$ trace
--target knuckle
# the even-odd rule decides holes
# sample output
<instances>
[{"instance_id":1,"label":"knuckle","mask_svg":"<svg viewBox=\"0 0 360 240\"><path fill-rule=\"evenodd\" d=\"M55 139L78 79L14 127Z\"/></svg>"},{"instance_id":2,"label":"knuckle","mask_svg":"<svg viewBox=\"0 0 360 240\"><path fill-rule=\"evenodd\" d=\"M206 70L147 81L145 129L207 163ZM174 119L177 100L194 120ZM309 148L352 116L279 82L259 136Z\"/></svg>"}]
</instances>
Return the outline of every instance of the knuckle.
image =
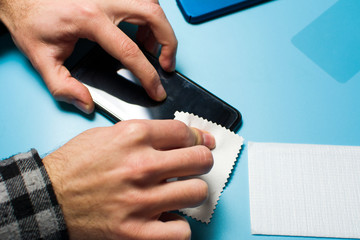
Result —
<instances>
[{"instance_id":1,"label":"knuckle","mask_svg":"<svg viewBox=\"0 0 360 240\"><path fill-rule=\"evenodd\" d=\"M151 179L155 176L156 172L156 170L153 165L154 164L150 164L154 161L150 160L153 158L150 156L145 156L140 159L135 160L133 166L133 171L132 179L133 177L133 182L139 184L144 185L144 183L148 183L152 182Z\"/></svg>"},{"instance_id":2,"label":"knuckle","mask_svg":"<svg viewBox=\"0 0 360 240\"><path fill-rule=\"evenodd\" d=\"M206 173L210 171L214 163L213 156L210 150L206 147L202 145L200 145L196 147L197 151L197 158L199 162L200 167L202 168L204 173Z\"/></svg>"},{"instance_id":3,"label":"knuckle","mask_svg":"<svg viewBox=\"0 0 360 240\"><path fill-rule=\"evenodd\" d=\"M151 130L149 125L144 121L131 120L133 121L128 121L125 123L124 121L124 126L121 130L124 135L128 138L128 140L134 143L146 142L149 138L150 132Z\"/></svg>"},{"instance_id":4,"label":"knuckle","mask_svg":"<svg viewBox=\"0 0 360 240\"><path fill-rule=\"evenodd\" d=\"M127 221L121 224L116 224L113 229L114 229L113 231L116 237L116 239L141 239L138 237L140 234L140 226L132 221Z\"/></svg>"},{"instance_id":5,"label":"knuckle","mask_svg":"<svg viewBox=\"0 0 360 240\"><path fill-rule=\"evenodd\" d=\"M128 201L127 204L128 207L131 208L131 212L135 214L143 213L145 209L150 212L154 211L154 206L158 201L158 196L156 195L150 190L145 187L141 186L143 187L137 187L137 190L133 190L132 193L127 194Z\"/></svg>"},{"instance_id":6,"label":"knuckle","mask_svg":"<svg viewBox=\"0 0 360 240\"><path fill-rule=\"evenodd\" d=\"M128 39L124 39L120 44L121 49L122 53L122 57L125 59L130 58L135 58L139 56L140 52L140 51L136 44L132 41Z\"/></svg>"},{"instance_id":7,"label":"knuckle","mask_svg":"<svg viewBox=\"0 0 360 240\"><path fill-rule=\"evenodd\" d=\"M129 203L127 204L132 205L135 201L137 204L137 206L144 206L145 201L146 203L146 198L143 193L139 190L132 190L134 191L129 191L128 195L129 197Z\"/></svg>"},{"instance_id":8,"label":"knuckle","mask_svg":"<svg viewBox=\"0 0 360 240\"><path fill-rule=\"evenodd\" d=\"M112 228L110 228L112 232L113 232L116 237L123 237L124 235L125 233L126 235L127 230L126 232L126 227L123 226L126 224L112 224ZM125 227L125 232L124 230Z\"/></svg>"},{"instance_id":9,"label":"knuckle","mask_svg":"<svg viewBox=\"0 0 360 240\"><path fill-rule=\"evenodd\" d=\"M208 195L208 186L206 182L200 179L194 179L193 188L194 195L193 196L195 202L199 204L203 202L203 201L207 199Z\"/></svg>"},{"instance_id":10,"label":"knuckle","mask_svg":"<svg viewBox=\"0 0 360 240\"><path fill-rule=\"evenodd\" d=\"M185 143L189 146L194 145L195 140L194 139L192 131L189 128L186 124L178 120L174 120L173 128L174 132L176 132L180 141Z\"/></svg>"},{"instance_id":11,"label":"knuckle","mask_svg":"<svg viewBox=\"0 0 360 240\"><path fill-rule=\"evenodd\" d=\"M164 14L163 10L159 4L150 4L149 7L149 14L154 17L163 17L164 15Z\"/></svg>"},{"instance_id":12,"label":"knuckle","mask_svg":"<svg viewBox=\"0 0 360 240\"><path fill-rule=\"evenodd\" d=\"M66 101L67 99L66 92L64 88L52 88L54 89L50 89L50 92L56 100L62 101Z\"/></svg>"},{"instance_id":13,"label":"knuckle","mask_svg":"<svg viewBox=\"0 0 360 240\"><path fill-rule=\"evenodd\" d=\"M142 153L141 157L139 154L135 154L129 162L125 176L128 181L131 182L136 185L143 186L144 186L153 182L154 176L156 175L157 171L156 167L154 163L155 159L154 155L151 152L147 151Z\"/></svg>"},{"instance_id":14,"label":"knuckle","mask_svg":"<svg viewBox=\"0 0 360 240\"><path fill-rule=\"evenodd\" d=\"M154 89L160 84L160 80L157 72L155 69L156 68L151 67L146 69L145 68L146 74L147 78L148 76L149 81L146 83L153 89Z\"/></svg>"},{"instance_id":15,"label":"knuckle","mask_svg":"<svg viewBox=\"0 0 360 240\"><path fill-rule=\"evenodd\" d=\"M72 102L77 98L82 96L81 93L78 96L79 89L77 84L78 82L73 81L63 74L61 74L58 76L45 77L44 80L46 83L50 92L54 97L56 100L63 101L70 103L74 103ZM62 83L57 83L62 80Z\"/></svg>"},{"instance_id":16,"label":"knuckle","mask_svg":"<svg viewBox=\"0 0 360 240\"><path fill-rule=\"evenodd\" d=\"M82 16L87 19L93 19L99 16L100 10L95 4L88 1L84 3L78 5L78 10L77 8L78 13L76 13L80 16Z\"/></svg>"},{"instance_id":17,"label":"knuckle","mask_svg":"<svg viewBox=\"0 0 360 240\"><path fill-rule=\"evenodd\" d=\"M173 125L174 130L179 131L181 133L185 132L183 131L186 130L188 129L188 126L184 123L181 121L177 120L173 120L174 126ZM186 136L188 136L187 134Z\"/></svg>"}]
</instances>

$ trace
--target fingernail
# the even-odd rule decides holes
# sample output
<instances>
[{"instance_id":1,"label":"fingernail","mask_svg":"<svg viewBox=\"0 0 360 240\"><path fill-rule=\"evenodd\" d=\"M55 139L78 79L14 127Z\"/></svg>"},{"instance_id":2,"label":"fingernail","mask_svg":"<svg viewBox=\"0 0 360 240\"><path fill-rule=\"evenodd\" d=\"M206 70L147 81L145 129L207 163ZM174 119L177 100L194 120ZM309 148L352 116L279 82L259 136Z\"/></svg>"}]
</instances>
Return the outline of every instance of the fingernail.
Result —
<instances>
[{"instance_id":1,"label":"fingernail","mask_svg":"<svg viewBox=\"0 0 360 240\"><path fill-rule=\"evenodd\" d=\"M214 149L216 146L216 142L214 136L208 132L203 131L202 138L203 136L203 144L210 149Z\"/></svg>"},{"instance_id":2,"label":"fingernail","mask_svg":"<svg viewBox=\"0 0 360 240\"><path fill-rule=\"evenodd\" d=\"M84 103L78 100L75 100L73 103L77 108L87 114L89 114L93 111L93 107L89 104Z\"/></svg>"},{"instance_id":3,"label":"fingernail","mask_svg":"<svg viewBox=\"0 0 360 240\"><path fill-rule=\"evenodd\" d=\"M162 85L163 84L159 84L156 91L156 94L159 101L163 101L165 98L166 100L167 94L165 90Z\"/></svg>"}]
</instances>

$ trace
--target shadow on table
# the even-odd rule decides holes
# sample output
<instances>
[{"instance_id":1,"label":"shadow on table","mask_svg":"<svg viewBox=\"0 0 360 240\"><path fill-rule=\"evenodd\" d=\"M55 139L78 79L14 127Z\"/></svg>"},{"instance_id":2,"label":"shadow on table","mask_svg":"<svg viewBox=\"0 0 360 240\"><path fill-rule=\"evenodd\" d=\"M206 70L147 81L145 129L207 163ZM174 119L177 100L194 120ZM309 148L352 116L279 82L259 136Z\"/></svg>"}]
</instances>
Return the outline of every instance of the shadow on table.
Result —
<instances>
[{"instance_id":1,"label":"shadow on table","mask_svg":"<svg viewBox=\"0 0 360 240\"><path fill-rule=\"evenodd\" d=\"M0 57L8 52L13 51L17 51L17 48L12 40L12 39L9 33L8 32L4 32L4 30L0 31ZM1 25L1 21L0 24ZM1 30L1 26L0 27Z\"/></svg>"},{"instance_id":2,"label":"shadow on table","mask_svg":"<svg viewBox=\"0 0 360 240\"><path fill-rule=\"evenodd\" d=\"M74 113L79 114L83 117L91 120L95 117L94 113L89 115L82 112L72 105L67 103L61 102L56 101L52 96L49 91L46 85L37 71L35 70L30 62L18 49L12 40L11 35L3 31L0 37L0 59L11 53L15 53L18 57L15 59L20 59L21 62L29 75L29 80L34 81L34 84L39 84L43 90L47 92L54 103L61 111L70 112ZM79 49L74 51L74 56L70 57L70 62L78 61L75 59L78 58L79 51L84 52L85 50L79 46Z\"/></svg>"}]
</instances>

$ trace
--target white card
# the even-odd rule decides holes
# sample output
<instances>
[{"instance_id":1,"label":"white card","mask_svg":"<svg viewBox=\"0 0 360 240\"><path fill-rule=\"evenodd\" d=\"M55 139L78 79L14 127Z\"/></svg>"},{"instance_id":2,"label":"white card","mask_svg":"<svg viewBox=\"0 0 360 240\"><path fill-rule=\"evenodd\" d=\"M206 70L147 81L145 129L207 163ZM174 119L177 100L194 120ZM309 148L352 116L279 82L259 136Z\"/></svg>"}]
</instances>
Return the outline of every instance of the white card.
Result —
<instances>
[{"instance_id":1,"label":"white card","mask_svg":"<svg viewBox=\"0 0 360 240\"><path fill-rule=\"evenodd\" d=\"M216 148L212 150L214 162L212 170L207 174L199 176L199 178L207 182L209 189L209 197L202 205L192 208L181 209L180 211L193 218L203 222L209 223L220 196L231 173L239 152L243 143L243 138L227 129L214 123L210 122L192 114L181 112L175 112L175 119L182 121L189 126L204 130L211 133L215 138L216 144Z\"/></svg>"},{"instance_id":2,"label":"white card","mask_svg":"<svg viewBox=\"0 0 360 240\"><path fill-rule=\"evenodd\" d=\"M261 143L249 142L248 147L251 230L253 234L310 236L321 237L360 238L360 147L298 144Z\"/></svg>"}]
</instances>

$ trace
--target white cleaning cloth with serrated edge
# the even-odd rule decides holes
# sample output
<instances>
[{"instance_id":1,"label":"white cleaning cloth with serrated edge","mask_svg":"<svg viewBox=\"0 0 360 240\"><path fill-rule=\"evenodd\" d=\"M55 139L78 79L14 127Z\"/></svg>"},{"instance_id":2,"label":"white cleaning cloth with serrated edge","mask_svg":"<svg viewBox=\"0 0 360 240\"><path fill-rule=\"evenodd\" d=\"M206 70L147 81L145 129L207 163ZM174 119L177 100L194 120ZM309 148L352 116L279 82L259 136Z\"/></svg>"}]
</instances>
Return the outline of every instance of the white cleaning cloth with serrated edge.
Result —
<instances>
[{"instance_id":1,"label":"white cleaning cloth with serrated edge","mask_svg":"<svg viewBox=\"0 0 360 240\"><path fill-rule=\"evenodd\" d=\"M207 182L209 191L208 199L201 205L199 207L182 209L179 211L199 221L209 223L220 196L231 173L244 140L241 136L237 135L229 130L216 124L192 114L181 112L175 112L175 119L183 122L189 126L197 128L211 133L215 138L216 144L216 148L212 150L214 162L213 167L209 173L199 176L199 178Z\"/></svg>"}]
</instances>

